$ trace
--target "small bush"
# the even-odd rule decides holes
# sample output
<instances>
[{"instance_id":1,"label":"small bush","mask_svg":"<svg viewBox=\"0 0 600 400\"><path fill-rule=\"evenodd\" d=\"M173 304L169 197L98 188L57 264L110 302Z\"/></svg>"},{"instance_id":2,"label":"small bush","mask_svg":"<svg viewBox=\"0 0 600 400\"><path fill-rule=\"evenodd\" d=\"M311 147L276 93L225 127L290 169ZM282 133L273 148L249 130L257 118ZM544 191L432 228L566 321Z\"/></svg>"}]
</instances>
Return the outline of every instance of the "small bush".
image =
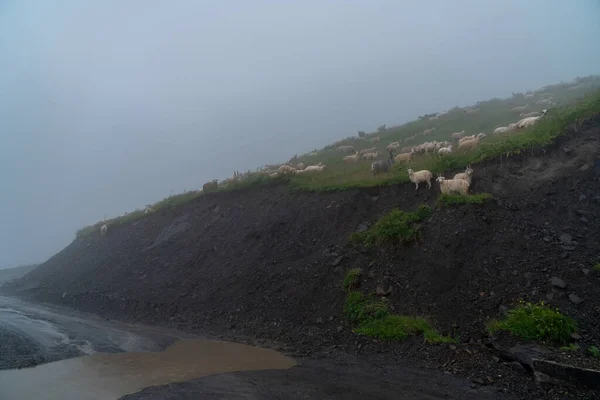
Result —
<instances>
[{"instance_id":1,"label":"small bush","mask_svg":"<svg viewBox=\"0 0 600 400\"><path fill-rule=\"evenodd\" d=\"M374 300L366 298L361 292L354 291L349 293L345 303L344 312L345 316L351 321L355 323L361 323L368 320L379 319L384 317L389 314L387 304L382 300Z\"/></svg>"},{"instance_id":2,"label":"small bush","mask_svg":"<svg viewBox=\"0 0 600 400\"><path fill-rule=\"evenodd\" d=\"M596 358L600 358L600 350L597 346L593 345L588 348L588 352L594 357Z\"/></svg>"},{"instance_id":3,"label":"small bush","mask_svg":"<svg viewBox=\"0 0 600 400\"><path fill-rule=\"evenodd\" d=\"M600 273L600 262L599 262L595 264L591 269L593 272Z\"/></svg>"},{"instance_id":4,"label":"small bush","mask_svg":"<svg viewBox=\"0 0 600 400\"><path fill-rule=\"evenodd\" d=\"M353 268L348 271L342 283L342 286L343 290L347 292L357 287L359 282L361 271L361 269L357 268Z\"/></svg>"},{"instance_id":5,"label":"small bush","mask_svg":"<svg viewBox=\"0 0 600 400\"><path fill-rule=\"evenodd\" d=\"M396 243L405 244L417 240L420 230L420 228L417 223L429 217L431 213L431 208L426 205L421 205L415 213L407 213L399 209L395 209L385 215L373 226L369 230L359 233L353 233L350 238L350 241L357 244L361 244L367 247L375 245L391 244Z\"/></svg>"},{"instance_id":6,"label":"small bush","mask_svg":"<svg viewBox=\"0 0 600 400\"><path fill-rule=\"evenodd\" d=\"M457 195L441 194L438 198L437 203L439 207L465 204L482 204L493 197L487 193L478 193L480 194L464 195Z\"/></svg>"},{"instance_id":7,"label":"small bush","mask_svg":"<svg viewBox=\"0 0 600 400\"><path fill-rule=\"evenodd\" d=\"M400 340L404 340L412 336L423 334L425 341L432 343L457 343L454 338L447 336L443 336L433 329L429 323L423 318L389 314L382 318L376 319L371 319L364 322L355 330L356 333L382 340L391 341Z\"/></svg>"},{"instance_id":8,"label":"small bush","mask_svg":"<svg viewBox=\"0 0 600 400\"><path fill-rule=\"evenodd\" d=\"M576 331L576 325L573 319L560 313L557 309L553 309L546 306L543 302L538 304L527 303L523 303L517 307L508 311L508 316L503 320L494 322L490 325L489 329L493 332L500 330L507 331L514 335L525 339L546 342L553 342L559 344L565 344L569 342L571 338L571 334Z\"/></svg>"}]
</instances>

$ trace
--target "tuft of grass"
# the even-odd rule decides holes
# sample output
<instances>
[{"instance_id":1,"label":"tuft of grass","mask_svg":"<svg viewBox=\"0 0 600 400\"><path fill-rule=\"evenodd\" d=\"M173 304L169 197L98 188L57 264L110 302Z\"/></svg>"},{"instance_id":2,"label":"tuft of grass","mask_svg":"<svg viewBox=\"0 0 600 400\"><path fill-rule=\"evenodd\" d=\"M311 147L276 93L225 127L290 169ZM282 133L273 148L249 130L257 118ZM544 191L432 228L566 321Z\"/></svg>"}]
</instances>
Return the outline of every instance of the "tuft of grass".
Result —
<instances>
[{"instance_id":1,"label":"tuft of grass","mask_svg":"<svg viewBox=\"0 0 600 400\"><path fill-rule=\"evenodd\" d=\"M561 345L569 343L571 339L571 334L575 332L577 327L575 321L571 318L560 313L557 309L552 309L542 302L537 304L527 303L522 303L514 309L509 310L506 318L502 320L492 322L489 327L491 332L502 330L507 331L516 336L529 340L534 340L544 342L552 342Z\"/></svg>"},{"instance_id":2,"label":"tuft of grass","mask_svg":"<svg viewBox=\"0 0 600 400\"><path fill-rule=\"evenodd\" d=\"M456 343L458 339L448 336L444 336L440 334L423 318L391 314L384 299L379 300L365 297L361 292L353 291L348 294L344 309L345 316L352 322L357 325L354 331L359 334L378 339L389 341L404 340L412 336L423 335L426 342L434 344L445 343Z\"/></svg>"},{"instance_id":3,"label":"tuft of grass","mask_svg":"<svg viewBox=\"0 0 600 400\"><path fill-rule=\"evenodd\" d=\"M595 264L591 269L594 273L595 272L600 273L600 262L599 262Z\"/></svg>"},{"instance_id":4,"label":"tuft of grass","mask_svg":"<svg viewBox=\"0 0 600 400\"><path fill-rule=\"evenodd\" d=\"M353 268L348 271L342 283L342 286L343 290L347 292L357 287L358 287L360 277L361 273L361 269L359 268Z\"/></svg>"},{"instance_id":5,"label":"tuft of grass","mask_svg":"<svg viewBox=\"0 0 600 400\"><path fill-rule=\"evenodd\" d=\"M569 351L571 352L575 352L580 350L580 346L579 345L575 343L572 343L567 346L563 346L559 348L559 350L565 352Z\"/></svg>"},{"instance_id":6,"label":"tuft of grass","mask_svg":"<svg viewBox=\"0 0 600 400\"><path fill-rule=\"evenodd\" d=\"M408 213L398 209L395 209L385 215L367 231L358 233L353 233L350 237L350 242L368 247L376 245L391 244L397 243L404 244L416 241L419 237L420 229L419 223L431 215L431 208L426 205L420 205L417 211L413 213Z\"/></svg>"},{"instance_id":7,"label":"tuft of grass","mask_svg":"<svg viewBox=\"0 0 600 400\"><path fill-rule=\"evenodd\" d=\"M600 350L597 346L593 345L588 348L588 352L594 357L596 358L600 358Z\"/></svg>"},{"instance_id":8,"label":"tuft of grass","mask_svg":"<svg viewBox=\"0 0 600 400\"><path fill-rule=\"evenodd\" d=\"M488 193L479 193L477 194L466 195L464 196L460 195L456 195L442 194L438 197L437 203L438 207L449 206L464 204L482 204L493 197Z\"/></svg>"}]
</instances>

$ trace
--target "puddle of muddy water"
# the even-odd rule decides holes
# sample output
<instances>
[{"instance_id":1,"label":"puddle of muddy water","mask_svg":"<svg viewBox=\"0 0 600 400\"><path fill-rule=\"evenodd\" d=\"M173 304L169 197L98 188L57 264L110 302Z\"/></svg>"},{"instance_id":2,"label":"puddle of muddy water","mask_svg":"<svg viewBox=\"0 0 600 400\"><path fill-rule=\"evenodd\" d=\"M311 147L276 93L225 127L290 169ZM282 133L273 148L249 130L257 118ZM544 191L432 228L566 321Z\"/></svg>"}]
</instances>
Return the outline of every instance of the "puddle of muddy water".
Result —
<instances>
[{"instance_id":1,"label":"puddle of muddy water","mask_svg":"<svg viewBox=\"0 0 600 400\"><path fill-rule=\"evenodd\" d=\"M83 399L96 400L117 399L122 396L136 392L146 387L184 381L214 374L247 370L286 369L296 365L294 360L272 350L228 342L205 340L180 340L161 352L133 352L110 354L97 354L50 363L27 369L0 371L0 399L5 400L22 399L53 400L79 400Z\"/></svg>"}]
</instances>

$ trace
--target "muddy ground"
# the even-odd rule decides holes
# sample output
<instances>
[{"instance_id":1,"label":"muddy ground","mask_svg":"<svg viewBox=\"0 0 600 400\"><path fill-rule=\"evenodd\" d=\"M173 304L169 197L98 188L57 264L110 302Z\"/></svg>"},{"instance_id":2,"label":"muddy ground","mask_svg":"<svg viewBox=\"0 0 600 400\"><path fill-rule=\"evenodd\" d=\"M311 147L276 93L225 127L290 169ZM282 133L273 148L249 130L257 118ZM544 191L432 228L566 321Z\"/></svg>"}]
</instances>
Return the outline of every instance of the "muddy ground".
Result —
<instances>
[{"instance_id":1,"label":"muddy ground","mask_svg":"<svg viewBox=\"0 0 600 400\"><path fill-rule=\"evenodd\" d=\"M282 185L253 187L234 192L209 194L175 210L160 212L134 224L112 227L104 238L97 235L78 239L18 282L2 288L11 294L63 305L117 319L161 325L237 340L273 346L296 356L329 357L346 354L383 364L406 363L464 377L480 385L492 385L499 391L537 398L564 398L566 392L575 398L589 396L583 389L536 385L529 373L512 364L498 361L487 346L486 322L520 300L546 301L578 320L581 348L600 343L600 275L590 270L600 256L600 118L595 118L551 145L528 154L493 160L474 167L473 192L490 192L495 199L484 205L437 209L423 227L423 240L412 247L359 251L346 245L349 234L376 221L382 214L394 208L412 211L420 204L434 204L440 191L436 188L415 190L412 184L325 193L294 192ZM354 267L363 268L361 290L372 293L377 285L392 289L389 301L396 313L426 316L441 332L459 335L462 345L426 346L419 337L399 344L380 343L354 334L342 314L344 295L339 286L347 269ZM565 282L562 289L551 284L553 276Z\"/></svg>"}]
</instances>

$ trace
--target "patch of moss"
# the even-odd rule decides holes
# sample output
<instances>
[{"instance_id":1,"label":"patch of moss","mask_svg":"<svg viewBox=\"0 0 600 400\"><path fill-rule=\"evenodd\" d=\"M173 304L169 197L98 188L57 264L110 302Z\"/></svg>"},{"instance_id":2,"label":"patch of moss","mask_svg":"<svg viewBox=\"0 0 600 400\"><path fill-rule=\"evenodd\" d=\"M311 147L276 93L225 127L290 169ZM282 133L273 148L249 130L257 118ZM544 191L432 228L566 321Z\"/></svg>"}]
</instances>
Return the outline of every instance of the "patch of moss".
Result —
<instances>
[{"instance_id":1,"label":"patch of moss","mask_svg":"<svg viewBox=\"0 0 600 400\"><path fill-rule=\"evenodd\" d=\"M368 247L378 245L399 243L404 244L416 241L420 233L420 227L417 223L422 221L431 215L431 208L426 205L420 205L416 212L408 213L398 209L393 210L384 216L365 232L353 233L350 238L350 243L359 244Z\"/></svg>"},{"instance_id":2,"label":"patch of moss","mask_svg":"<svg viewBox=\"0 0 600 400\"><path fill-rule=\"evenodd\" d=\"M488 327L491 332L495 332L501 330L507 331L516 336L529 340L534 340L544 342L550 342L562 345L569 343L571 339L571 334L575 332L577 328L575 321L571 318L562 314L556 309L551 308L542 302L537 304L527 303L522 303L518 306L508 311L508 315L502 320L492 322Z\"/></svg>"},{"instance_id":3,"label":"patch of moss","mask_svg":"<svg viewBox=\"0 0 600 400\"><path fill-rule=\"evenodd\" d=\"M439 207L448 206L467 204L482 204L493 197L487 193L478 193L480 194L464 195L456 195L442 194L438 197L437 204Z\"/></svg>"},{"instance_id":4,"label":"patch of moss","mask_svg":"<svg viewBox=\"0 0 600 400\"><path fill-rule=\"evenodd\" d=\"M348 271L342 283L342 286L343 290L347 292L357 287L358 287L360 277L361 273L361 269L359 268L353 268Z\"/></svg>"}]
</instances>

